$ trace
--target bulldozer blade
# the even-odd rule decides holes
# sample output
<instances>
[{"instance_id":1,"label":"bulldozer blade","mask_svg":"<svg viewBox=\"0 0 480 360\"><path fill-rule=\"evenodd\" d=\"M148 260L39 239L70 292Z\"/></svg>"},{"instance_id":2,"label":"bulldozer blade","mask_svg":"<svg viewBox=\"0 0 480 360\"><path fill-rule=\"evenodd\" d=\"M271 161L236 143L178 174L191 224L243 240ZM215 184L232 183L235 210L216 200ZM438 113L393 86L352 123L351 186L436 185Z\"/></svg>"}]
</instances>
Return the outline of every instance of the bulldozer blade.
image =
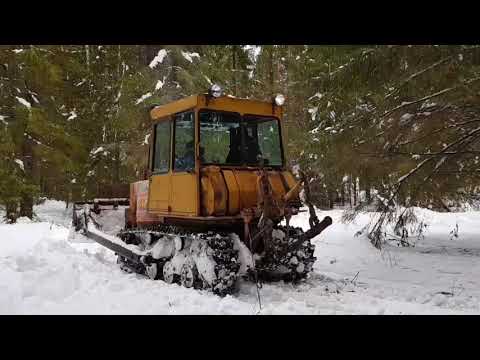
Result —
<instances>
[{"instance_id":1,"label":"bulldozer blade","mask_svg":"<svg viewBox=\"0 0 480 360\"><path fill-rule=\"evenodd\" d=\"M92 212L95 213L87 203L80 204L75 202L72 217L73 215L73 226L76 232L80 233L89 239L92 240L109 249L121 256L136 263L141 264L143 259L148 258L147 254L136 252L131 249L116 236L106 233L101 230L101 225L96 221L92 215Z\"/></svg>"},{"instance_id":2,"label":"bulldozer blade","mask_svg":"<svg viewBox=\"0 0 480 360\"><path fill-rule=\"evenodd\" d=\"M85 236L93 240L103 246L113 251L117 254L122 256L136 263L142 264L142 258L145 255L138 254L126 248L120 244L111 236L100 232L95 229L92 229L92 225L89 225L86 230Z\"/></svg>"}]
</instances>

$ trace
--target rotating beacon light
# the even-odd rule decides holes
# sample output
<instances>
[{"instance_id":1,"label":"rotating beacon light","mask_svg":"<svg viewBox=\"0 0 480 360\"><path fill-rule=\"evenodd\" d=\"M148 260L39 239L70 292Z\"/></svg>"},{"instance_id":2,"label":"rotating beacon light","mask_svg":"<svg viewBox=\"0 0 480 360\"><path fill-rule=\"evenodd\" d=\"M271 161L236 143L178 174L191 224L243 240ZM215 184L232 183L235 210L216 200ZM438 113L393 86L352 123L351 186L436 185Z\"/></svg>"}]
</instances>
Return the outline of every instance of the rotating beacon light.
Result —
<instances>
[{"instance_id":1,"label":"rotating beacon light","mask_svg":"<svg viewBox=\"0 0 480 360\"><path fill-rule=\"evenodd\" d=\"M221 86L217 84L213 84L215 85L212 85L209 91L209 94L213 97L217 98L222 96L222 91L223 93Z\"/></svg>"},{"instance_id":2,"label":"rotating beacon light","mask_svg":"<svg viewBox=\"0 0 480 360\"><path fill-rule=\"evenodd\" d=\"M272 100L272 114L275 114L275 109L277 106L281 108L284 105L285 101L285 96L281 94L277 94Z\"/></svg>"},{"instance_id":3,"label":"rotating beacon light","mask_svg":"<svg viewBox=\"0 0 480 360\"><path fill-rule=\"evenodd\" d=\"M279 106L283 106L285 102L285 96L281 94L277 94L274 99L276 105Z\"/></svg>"}]
</instances>

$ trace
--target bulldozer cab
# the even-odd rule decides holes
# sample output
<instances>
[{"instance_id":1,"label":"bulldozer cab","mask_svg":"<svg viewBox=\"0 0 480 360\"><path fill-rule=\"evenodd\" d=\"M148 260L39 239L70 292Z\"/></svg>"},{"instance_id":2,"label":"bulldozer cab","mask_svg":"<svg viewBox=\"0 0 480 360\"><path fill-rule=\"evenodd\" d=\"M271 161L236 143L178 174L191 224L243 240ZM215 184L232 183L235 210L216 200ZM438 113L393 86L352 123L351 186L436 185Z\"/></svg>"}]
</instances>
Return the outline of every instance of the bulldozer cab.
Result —
<instances>
[{"instance_id":1,"label":"bulldozer cab","mask_svg":"<svg viewBox=\"0 0 480 360\"><path fill-rule=\"evenodd\" d=\"M153 108L150 113L153 124L151 132L147 206L148 212L158 216L197 217L238 217L242 209L257 206L257 194L258 170L265 169L269 170L270 181L277 197L285 195L296 183L290 172L286 172L282 138L281 107L272 102L267 102L235 98L224 96L215 97L207 94L189 97L166 105Z\"/></svg>"},{"instance_id":2,"label":"bulldozer cab","mask_svg":"<svg viewBox=\"0 0 480 360\"><path fill-rule=\"evenodd\" d=\"M264 166L271 166L277 168L283 167L283 152L280 134L280 121L276 116L254 115L243 115L233 112L219 112L215 110L202 109L199 113L199 131L200 165L214 165L240 168Z\"/></svg>"}]
</instances>

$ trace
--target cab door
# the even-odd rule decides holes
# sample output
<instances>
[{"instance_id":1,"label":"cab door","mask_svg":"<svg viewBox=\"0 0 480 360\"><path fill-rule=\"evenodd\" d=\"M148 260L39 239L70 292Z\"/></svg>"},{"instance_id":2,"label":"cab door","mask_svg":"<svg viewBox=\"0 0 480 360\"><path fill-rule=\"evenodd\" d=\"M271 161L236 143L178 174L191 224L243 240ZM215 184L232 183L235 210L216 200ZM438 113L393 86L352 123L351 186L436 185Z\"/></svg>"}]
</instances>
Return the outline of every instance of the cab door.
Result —
<instances>
[{"instance_id":1,"label":"cab door","mask_svg":"<svg viewBox=\"0 0 480 360\"><path fill-rule=\"evenodd\" d=\"M171 156L171 143L172 121L168 118L162 120L154 126L153 135L153 143L151 159L151 175L149 181L149 198L148 207L149 211L153 212L168 213L170 210L170 198L171 176L170 170Z\"/></svg>"},{"instance_id":2,"label":"cab door","mask_svg":"<svg viewBox=\"0 0 480 360\"><path fill-rule=\"evenodd\" d=\"M187 111L175 115L173 122L173 159L171 179L171 194L170 203L172 214L183 216L187 215L192 216L197 214L198 200L198 175L196 172L196 150L195 111Z\"/></svg>"}]
</instances>

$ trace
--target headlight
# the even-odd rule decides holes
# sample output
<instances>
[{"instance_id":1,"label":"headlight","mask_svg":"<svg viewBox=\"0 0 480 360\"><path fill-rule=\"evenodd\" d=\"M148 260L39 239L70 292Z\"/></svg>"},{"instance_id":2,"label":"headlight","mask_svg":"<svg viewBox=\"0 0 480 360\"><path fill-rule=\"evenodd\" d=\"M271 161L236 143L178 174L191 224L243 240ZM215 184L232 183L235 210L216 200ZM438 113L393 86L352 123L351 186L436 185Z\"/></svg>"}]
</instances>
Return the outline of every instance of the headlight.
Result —
<instances>
[{"instance_id":1,"label":"headlight","mask_svg":"<svg viewBox=\"0 0 480 360\"><path fill-rule=\"evenodd\" d=\"M210 93L212 96L217 98L221 96L222 94L222 89L219 85L215 84L210 88Z\"/></svg>"},{"instance_id":2,"label":"headlight","mask_svg":"<svg viewBox=\"0 0 480 360\"><path fill-rule=\"evenodd\" d=\"M275 101L276 105L281 106L283 106L285 102L285 97L281 94L279 94L275 96Z\"/></svg>"}]
</instances>

